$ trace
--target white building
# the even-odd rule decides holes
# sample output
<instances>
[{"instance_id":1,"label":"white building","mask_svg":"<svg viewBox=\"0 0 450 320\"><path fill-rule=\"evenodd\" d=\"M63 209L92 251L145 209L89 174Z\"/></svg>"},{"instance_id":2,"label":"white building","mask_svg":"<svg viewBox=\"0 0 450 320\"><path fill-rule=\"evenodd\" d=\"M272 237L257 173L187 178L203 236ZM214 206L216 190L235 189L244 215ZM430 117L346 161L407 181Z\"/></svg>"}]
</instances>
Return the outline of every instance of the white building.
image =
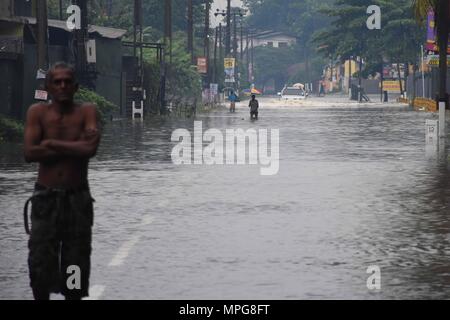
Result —
<instances>
[{"instance_id":1,"label":"white building","mask_svg":"<svg viewBox=\"0 0 450 320\"><path fill-rule=\"evenodd\" d=\"M278 48L286 47L294 45L296 42L296 38L281 32L271 31L266 31L258 33L254 37L254 47L263 46Z\"/></svg>"}]
</instances>

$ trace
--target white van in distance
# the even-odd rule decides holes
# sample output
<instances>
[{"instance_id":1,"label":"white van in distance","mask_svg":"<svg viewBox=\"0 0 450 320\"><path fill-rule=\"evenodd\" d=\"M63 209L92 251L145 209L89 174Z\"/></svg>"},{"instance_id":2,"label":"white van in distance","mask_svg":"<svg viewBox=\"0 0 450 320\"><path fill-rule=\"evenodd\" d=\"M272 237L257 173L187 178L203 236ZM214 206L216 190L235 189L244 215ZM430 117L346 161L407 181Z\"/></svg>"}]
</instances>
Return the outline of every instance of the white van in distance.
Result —
<instances>
[{"instance_id":1,"label":"white van in distance","mask_svg":"<svg viewBox=\"0 0 450 320\"><path fill-rule=\"evenodd\" d=\"M279 93L277 94L284 100L302 100L306 99L308 94L307 93L304 89L304 88L297 86L293 87L286 87Z\"/></svg>"}]
</instances>

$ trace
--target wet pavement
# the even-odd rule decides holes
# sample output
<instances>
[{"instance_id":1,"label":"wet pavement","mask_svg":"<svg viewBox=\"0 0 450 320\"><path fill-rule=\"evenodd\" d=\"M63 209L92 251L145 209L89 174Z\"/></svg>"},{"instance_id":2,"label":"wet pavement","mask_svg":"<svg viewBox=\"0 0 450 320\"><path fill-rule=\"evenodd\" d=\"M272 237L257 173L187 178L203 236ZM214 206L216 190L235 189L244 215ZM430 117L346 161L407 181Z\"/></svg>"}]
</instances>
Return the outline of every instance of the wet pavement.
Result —
<instances>
[{"instance_id":1,"label":"wet pavement","mask_svg":"<svg viewBox=\"0 0 450 320\"><path fill-rule=\"evenodd\" d=\"M280 129L280 167L277 175L261 177L258 165L173 165L170 153L175 143L170 142L172 132L179 128L193 129L193 119L150 120L143 123L117 121L106 126L98 156L91 162L90 181L93 196L96 200L92 263L91 294L94 299L395 299L450 298L450 238L448 149L442 146L437 153L426 152L424 123L436 115L410 111L405 105L355 104L341 97L313 98L303 104L281 103L275 99L261 99L260 120L251 123L246 105L239 104L235 115L221 109L196 116L205 129ZM22 223L22 207L33 188L36 166L23 163L21 144L2 144L0 151L0 299L31 299L27 269L27 240ZM381 290L372 291L367 288L367 267L377 265L381 271Z\"/></svg>"}]
</instances>

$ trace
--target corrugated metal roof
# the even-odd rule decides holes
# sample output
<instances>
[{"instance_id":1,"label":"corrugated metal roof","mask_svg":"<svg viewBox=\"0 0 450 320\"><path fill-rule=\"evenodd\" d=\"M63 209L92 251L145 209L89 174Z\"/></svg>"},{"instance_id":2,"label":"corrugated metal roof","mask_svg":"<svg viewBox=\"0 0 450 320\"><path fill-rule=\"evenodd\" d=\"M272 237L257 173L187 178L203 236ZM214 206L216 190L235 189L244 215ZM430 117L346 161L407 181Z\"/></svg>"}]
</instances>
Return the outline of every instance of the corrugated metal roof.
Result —
<instances>
[{"instance_id":1,"label":"corrugated metal roof","mask_svg":"<svg viewBox=\"0 0 450 320\"><path fill-rule=\"evenodd\" d=\"M283 36L295 39L295 37L287 33L278 31L266 30L268 31L263 31L255 34L254 37L257 38L268 38L278 36Z\"/></svg>"},{"instance_id":2,"label":"corrugated metal roof","mask_svg":"<svg viewBox=\"0 0 450 320\"><path fill-rule=\"evenodd\" d=\"M89 25L88 30L89 33L98 33L100 36L111 39L118 39L125 35L126 31L127 30L105 27L93 25ZM23 17L5 18L1 17L0 21L17 22L15 23L32 24L32 25L36 24L36 18L32 17ZM64 30L68 32L72 32L67 27L66 21L48 19L48 26Z\"/></svg>"}]
</instances>

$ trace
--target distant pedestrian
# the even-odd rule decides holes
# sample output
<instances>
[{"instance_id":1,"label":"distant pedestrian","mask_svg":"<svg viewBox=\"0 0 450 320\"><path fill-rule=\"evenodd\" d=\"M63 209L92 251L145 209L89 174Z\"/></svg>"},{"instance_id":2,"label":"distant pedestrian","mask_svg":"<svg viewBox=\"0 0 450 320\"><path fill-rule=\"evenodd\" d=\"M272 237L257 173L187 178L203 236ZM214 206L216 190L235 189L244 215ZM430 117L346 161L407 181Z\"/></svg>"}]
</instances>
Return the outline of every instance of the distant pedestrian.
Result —
<instances>
[{"instance_id":1,"label":"distant pedestrian","mask_svg":"<svg viewBox=\"0 0 450 320\"><path fill-rule=\"evenodd\" d=\"M252 98L249 103L250 113L251 119L258 119L258 115L259 103L257 99L256 101L256 96L254 95L252 95Z\"/></svg>"},{"instance_id":2,"label":"distant pedestrian","mask_svg":"<svg viewBox=\"0 0 450 320\"><path fill-rule=\"evenodd\" d=\"M325 91L324 82L322 79L319 83L319 97L323 96L321 95L325 96Z\"/></svg>"},{"instance_id":3,"label":"distant pedestrian","mask_svg":"<svg viewBox=\"0 0 450 320\"><path fill-rule=\"evenodd\" d=\"M236 101L238 97L237 96L234 92L235 91L231 91L230 96L229 94L230 108L230 112L234 113L235 111L235 107Z\"/></svg>"}]
</instances>

